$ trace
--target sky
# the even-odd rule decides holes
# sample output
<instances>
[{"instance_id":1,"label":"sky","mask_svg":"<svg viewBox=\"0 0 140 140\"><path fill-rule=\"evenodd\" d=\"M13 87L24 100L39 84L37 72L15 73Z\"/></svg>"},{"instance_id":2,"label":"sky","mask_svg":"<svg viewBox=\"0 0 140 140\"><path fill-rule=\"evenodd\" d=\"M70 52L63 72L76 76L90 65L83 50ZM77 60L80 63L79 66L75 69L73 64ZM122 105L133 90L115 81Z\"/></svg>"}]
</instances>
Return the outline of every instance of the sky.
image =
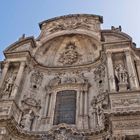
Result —
<instances>
[{"instance_id":1,"label":"sky","mask_svg":"<svg viewBox=\"0 0 140 140\"><path fill-rule=\"evenodd\" d=\"M4 59L3 53L3 50L11 44L18 40L18 38L22 36L23 33L27 36L32 36L36 37L39 35L40 31L38 24L42 21L58 16L72 14L94 14L103 16L104 20L104 22L102 25L102 29L110 29L112 25L113 26L117 27L120 25L122 26L122 30L133 38L133 40L137 45L137 47L140 47L140 6L140 0L1 0L0 3L0 61Z\"/></svg>"}]
</instances>

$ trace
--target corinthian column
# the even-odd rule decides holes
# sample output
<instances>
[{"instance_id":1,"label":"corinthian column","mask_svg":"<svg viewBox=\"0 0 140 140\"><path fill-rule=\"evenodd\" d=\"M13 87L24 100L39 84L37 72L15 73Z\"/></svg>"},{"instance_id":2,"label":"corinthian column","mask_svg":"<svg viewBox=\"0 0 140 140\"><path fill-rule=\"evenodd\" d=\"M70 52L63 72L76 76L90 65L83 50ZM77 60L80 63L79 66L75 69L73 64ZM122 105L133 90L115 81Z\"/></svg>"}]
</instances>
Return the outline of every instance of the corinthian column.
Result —
<instances>
[{"instance_id":1,"label":"corinthian column","mask_svg":"<svg viewBox=\"0 0 140 140\"><path fill-rule=\"evenodd\" d=\"M48 116L48 112L49 100L49 94L47 94L46 97L45 104L44 113L44 117Z\"/></svg>"},{"instance_id":2,"label":"corinthian column","mask_svg":"<svg viewBox=\"0 0 140 140\"><path fill-rule=\"evenodd\" d=\"M2 76L0 80L0 89L2 86L4 81L7 74L7 73L9 66L9 62L5 62L3 71L2 72Z\"/></svg>"},{"instance_id":3,"label":"corinthian column","mask_svg":"<svg viewBox=\"0 0 140 140\"><path fill-rule=\"evenodd\" d=\"M134 90L139 89L138 77L137 76L135 67L134 62L131 55L130 51L126 50L128 51L125 51L127 66L127 68L129 77L130 85L131 89L136 89Z\"/></svg>"},{"instance_id":4,"label":"corinthian column","mask_svg":"<svg viewBox=\"0 0 140 140\"><path fill-rule=\"evenodd\" d=\"M83 104L83 90L81 91L80 89L79 94L79 114L77 120L78 118L78 127L79 129L83 129L83 116L84 114L83 109L84 111Z\"/></svg>"},{"instance_id":5,"label":"corinthian column","mask_svg":"<svg viewBox=\"0 0 140 140\"><path fill-rule=\"evenodd\" d=\"M88 129L88 92L86 90L84 93L84 123L83 121L84 125L84 129Z\"/></svg>"},{"instance_id":6,"label":"corinthian column","mask_svg":"<svg viewBox=\"0 0 140 140\"><path fill-rule=\"evenodd\" d=\"M11 94L11 97L14 98L15 98L15 97L17 94L20 84L22 79L23 73L25 66L25 62L21 62L20 65L16 78L14 85L14 89Z\"/></svg>"},{"instance_id":7,"label":"corinthian column","mask_svg":"<svg viewBox=\"0 0 140 140\"><path fill-rule=\"evenodd\" d=\"M83 91L80 91L80 104L79 115L82 116L83 114Z\"/></svg>"},{"instance_id":8,"label":"corinthian column","mask_svg":"<svg viewBox=\"0 0 140 140\"><path fill-rule=\"evenodd\" d=\"M115 92L116 90L116 86L115 82L114 71L112 59L112 53L111 52L107 52L107 66L108 70L109 84L110 92Z\"/></svg>"}]
</instances>

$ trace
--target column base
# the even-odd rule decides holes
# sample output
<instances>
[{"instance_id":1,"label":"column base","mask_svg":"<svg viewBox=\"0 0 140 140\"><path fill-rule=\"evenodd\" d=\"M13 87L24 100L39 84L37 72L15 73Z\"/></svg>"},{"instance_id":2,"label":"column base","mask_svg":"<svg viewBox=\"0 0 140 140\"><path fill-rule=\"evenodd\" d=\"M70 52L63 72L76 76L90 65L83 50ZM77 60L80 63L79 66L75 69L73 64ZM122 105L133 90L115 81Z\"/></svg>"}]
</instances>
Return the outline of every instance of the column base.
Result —
<instances>
[{"instance_id":1,"label":"column base","mask_svg":"<svg viewBox=\"0 0 140 140\"><path fill-rule=\"evenodd\" d=\"M83 123L84 129L89 129L89 128L88 115L85 115L83 119Z\"/></svg>"},{"instance_id":2,"label":"column base","mask_svg":"<svg viewBox=\"0 0 140 140\"><path fill-rule=\"evenodd\" d=\"M78 118L77 125L78 129L83 129L83 116L82 115L78 116Z\"/></svg>"}]
</instances>

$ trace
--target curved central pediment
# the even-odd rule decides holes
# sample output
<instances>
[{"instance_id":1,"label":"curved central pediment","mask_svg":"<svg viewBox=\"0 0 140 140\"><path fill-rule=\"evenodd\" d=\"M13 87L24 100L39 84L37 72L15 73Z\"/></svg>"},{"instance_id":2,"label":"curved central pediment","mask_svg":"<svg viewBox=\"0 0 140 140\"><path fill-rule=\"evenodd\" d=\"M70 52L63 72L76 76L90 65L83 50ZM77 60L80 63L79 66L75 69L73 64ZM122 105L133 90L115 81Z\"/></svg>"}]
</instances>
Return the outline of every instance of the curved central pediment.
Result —
<instances>
[{"instance_id":1,"label":"curved central pediment","mask_svg":"<svg viewBox=\"0 0 140 140\"><path fill-rule=\"evenodd\" d=\"M72 35L65 35L54 38L49 41L48 41L45 43L36 51L35 58L37 62L44 66L51 67L59 67L72 66L88 64L94 62L99 57L100 53L101 47L97 40L96 40L93 38L86 35L70 34Z\"/></svg>"}]
</instances>

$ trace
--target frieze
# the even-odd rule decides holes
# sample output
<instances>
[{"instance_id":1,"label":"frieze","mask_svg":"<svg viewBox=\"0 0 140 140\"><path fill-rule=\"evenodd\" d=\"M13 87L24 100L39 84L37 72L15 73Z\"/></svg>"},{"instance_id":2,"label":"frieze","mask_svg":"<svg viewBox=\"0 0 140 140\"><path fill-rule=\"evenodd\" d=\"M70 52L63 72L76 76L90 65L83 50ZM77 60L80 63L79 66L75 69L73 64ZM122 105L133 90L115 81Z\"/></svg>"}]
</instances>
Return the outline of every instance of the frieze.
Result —
<instances>
[{"instance_id":1,"label":"frieze","mask_svg":"<svg viewBox=\"0 0 140 140\"><path fill-rule=\"evenodd\" d=\"M65 30L83 29L96 32L99 30L99 26L97 25L100 23L95 22L97 21L91 18L88 18L88 19L84 17L69 17L71 18L57 20L46 24L47 23L43 23L42 28L42 29L47 31L48 35L50 33L52 33Z\"/></svg>"},{"instance_id":2,"label":"frieze","mask_svg":"<svg viewBox=\"0 0 140 140\"><path fill-rule=\"evenodd\" d=\"M132 98L128 99L126 98L124 99L119 99L115 100L117 99L111 101L112 103L112 107L116 107L117 108L121 106L122 107L127 107L132 106L130 107L135 106L139 106L140 104L140 99L138 98Z\"/></svg>"},{"instance_id":3,"label":"frieze","mask_svg":"<svg viewBox=\"0 0 140 140\"><path fill-rule=\"evenodd\" d=\"M3 115L8 115L10 110L10 106L4 106L6 107L1 106L0 109L0 113L1 117Z\"/></svg>"},{"instance_id":4,"label":"frieze","mask_svg":"<svg viewBox=\"0 0 140 140\"><path fill-rule=\"evenodd\" d=\"M136 120L138 121L133 121L129 122L131 121L124 122L126 121L115 123L114 122L113 128L116 129L128 129L139 128L140 126L140 121Z\"/></svg>"},{"instance_id":5,"label":"frieze","mask_svg":"<svg viewBox=\"0 0 140 140\"><path fill-rule=\"evenodd\" d=\"M53 87L54 87L62 85L82 85L80 84L85 85L89 84L87 79L84 75L83 73L76 73L78 74L71 72L67 73L69 72L65 72L63 73L56 74L56 76L52 79L50 81L48 85L46 86Z\"/></svg>"},{"instance_id":6,"label":"frieze","mask_svg":"<svg viewBox=\"0 0 140 140\"><path fill-rule=\"evenodd\" d=\"M115 114L118 113L120 114L121 113L133 113L131 112L136 113L138 111L139 113L140 109L139 107L127 107L125 108L116 108L111 111Z\"/></svg>"}]
</instances>

